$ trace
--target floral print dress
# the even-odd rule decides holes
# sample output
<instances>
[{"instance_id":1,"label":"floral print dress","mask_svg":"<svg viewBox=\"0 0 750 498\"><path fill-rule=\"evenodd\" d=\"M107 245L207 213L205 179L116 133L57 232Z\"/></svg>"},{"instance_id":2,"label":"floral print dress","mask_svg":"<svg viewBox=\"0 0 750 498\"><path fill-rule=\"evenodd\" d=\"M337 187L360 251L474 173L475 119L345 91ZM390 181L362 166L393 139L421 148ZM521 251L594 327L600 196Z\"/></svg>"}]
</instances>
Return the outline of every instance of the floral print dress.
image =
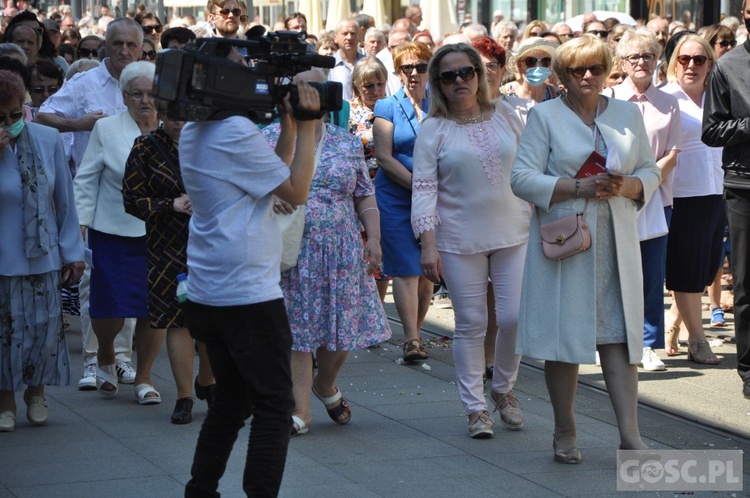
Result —
<instances>
[{"instance_id":1,"label":"floral print dress","mask_svg":"<svg viewBox=\"0 0 750 498\"><path fill-rule=\"evenodd\" d=\"M354 205L354 198L374 195L374 188L367 170L360 141L345 130L331 125L326 125L326 134L319 164L313 178L306 207L304 231L297 266L283 273L281 283L293 338L292 350L307 352L323 347L330 351L361 349L387 340L391 333L373 278L367 272L360 232L361 227ZM279 125L271 125L262 131L273 148L277 144L280 130Z\"/></svg>"}]
</instances>

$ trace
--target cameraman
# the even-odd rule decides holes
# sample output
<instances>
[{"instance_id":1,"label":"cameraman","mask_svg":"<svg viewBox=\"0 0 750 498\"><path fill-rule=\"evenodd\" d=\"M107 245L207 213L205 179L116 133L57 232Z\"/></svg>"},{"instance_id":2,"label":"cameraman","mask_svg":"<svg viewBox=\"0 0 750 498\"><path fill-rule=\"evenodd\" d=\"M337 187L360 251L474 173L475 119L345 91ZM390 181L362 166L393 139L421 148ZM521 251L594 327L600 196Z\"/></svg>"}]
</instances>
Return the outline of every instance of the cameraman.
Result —
<instances>
[{"instance_id":1,"label":"cameraman","mask_svg":"<svg viewBox=\"0 0 750 498\"><path fill-rule=\"evenodd\" d=\"M291 414L294 407L290 363L292 340L280 285L281 236L272 208L272 194L294 205L301 205L306 202L313 172L315 141L314 121L298 121L292 118L288 95L281 116L281 136L274 153L255 124L246 117L234 116L218 121L188 122L183 129L179 149L183 178L193 211L189 227L188 258L189 282L185 312L191 336L205 343L217 383L214 398L200 432L185 497L218 496L217 489L238 432L248 417L253 416L242 489L250 496L276 496L281 483L290 435ZM316 113L320 107L318 92L303 81L298 81L299 107ZM287 166L280 157L293 157Z\"/></svg>"}]
</instances>

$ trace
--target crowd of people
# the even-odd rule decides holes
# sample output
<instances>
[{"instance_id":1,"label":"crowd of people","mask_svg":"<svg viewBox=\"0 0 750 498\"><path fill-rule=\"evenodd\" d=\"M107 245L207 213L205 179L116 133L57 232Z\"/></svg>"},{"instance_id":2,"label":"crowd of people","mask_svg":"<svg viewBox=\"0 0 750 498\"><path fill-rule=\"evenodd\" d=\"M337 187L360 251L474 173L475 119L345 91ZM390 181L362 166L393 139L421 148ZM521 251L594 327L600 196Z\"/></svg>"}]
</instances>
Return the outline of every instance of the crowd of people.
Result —
<instances>
[{"instance_id":1,"label":"crowd of people","mask_svg":"<svg viewBox=\"0 0 750 498\"><path fill-rule=\"evenodd\" d=\"M665 371L664 357L686 353L687 360L712 367L721 361L707 341L702 320L702 296L708 291L712 326L726 326L724 312L733 308L743 395L750 399L750 303L747 294L748 158L750 0L741 11L742 26L731 19L696 30L693 23L655 18L636 27L587 14L579 32L564 23L527 22L523 30L497 12L491 27L469 22L438 40L423 26L421 9L413 5L390 26L379 26L364 12L328 25L328 31L305 34L310 50L335 59L332 70L313 69L296 75L300 107L318 116L315 120L298 119L286 98L273 125L259 126L240 114L220 120L187 123L168 117L166 103L154 98L155 62L161 49L180 49L201 37L241 38L252 25L242 0L209 0L204 21L174 17L167 26L143 5L125 15L102 6L100 16L75 19L65 5L42 14L22 8L3 17L0 50L0 234L0 433L16 429L16 392L22 391L29 423L42 426L49 417L43 389L71 383L63 313L81 315L84 365L78 388L116 397L121 384L133 384L135 401L145 406L162 402L150 373L164 339L178 394L171 423L189 424L196 397L209 403L185 496L213 496L239 429L253 416L243 487L248 494L274 494L280 485L289 439L312 430L311 397L320 399L333 423L347 424L355 415L335 381L350 351L376 346L392 337L383 305L389 285L403 329L403 363L429 359L420 331L430 304L455 308L453 351L458 391L472 439L493 437L496 412L507 430L522 430L525 420L514 391L522 355L545 360L545 377L554 412L553 459L559 463L580 464L574 406L579 364L600 362L618 424L622 449L645 449L637 424L638 364L648 371ZM341 112L319 112L318 95L309 82L340 82L345 101ZM294 262L281 267L282 223L300 227ZM306 14L295 11L271 29L307 32ZM726 260L733 271L734 302L727 306L721 290ZM589 244L561 255L579 230ZM252 65L239 49L226 55L233 64ZM576 231L546 236L572 219ZM664 286L675 298L665 319ZM201 359L194 378L194 354Z\"/></svg>"}]
</instances>

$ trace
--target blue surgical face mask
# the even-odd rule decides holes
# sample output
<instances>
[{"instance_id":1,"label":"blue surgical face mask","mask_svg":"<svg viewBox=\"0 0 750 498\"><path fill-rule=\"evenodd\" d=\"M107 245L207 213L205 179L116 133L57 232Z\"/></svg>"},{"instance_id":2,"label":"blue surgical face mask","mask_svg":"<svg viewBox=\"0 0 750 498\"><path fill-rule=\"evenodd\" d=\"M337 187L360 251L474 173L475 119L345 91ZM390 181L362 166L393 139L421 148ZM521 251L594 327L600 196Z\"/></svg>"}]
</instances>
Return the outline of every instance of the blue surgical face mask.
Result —
<instances>
[{"instance_id":1,"label":"blue surgical face mask","mask_svg":"<svg viewBox=\"0 0 750 498\"><path fill-rule=\"evenodd\" d=\"M551 74L551 72L548 68L536 66L536 67L527 68L525 74L525 78L527 82L531 85L535 87L542 85Z\"/></svg>"},{"instance_id":2,"label":"blue surgical face mask","mask_svg":"<svg viewBox=\"0 0 750 498\"><path fill-rule=\"evenodd\" d=\"M22 131L25 125L23 118L21 118L15 123L11 125L3 125L3 128L8 131L11 139L14 139L18 137Z\"/></svg>"}]
</instances>

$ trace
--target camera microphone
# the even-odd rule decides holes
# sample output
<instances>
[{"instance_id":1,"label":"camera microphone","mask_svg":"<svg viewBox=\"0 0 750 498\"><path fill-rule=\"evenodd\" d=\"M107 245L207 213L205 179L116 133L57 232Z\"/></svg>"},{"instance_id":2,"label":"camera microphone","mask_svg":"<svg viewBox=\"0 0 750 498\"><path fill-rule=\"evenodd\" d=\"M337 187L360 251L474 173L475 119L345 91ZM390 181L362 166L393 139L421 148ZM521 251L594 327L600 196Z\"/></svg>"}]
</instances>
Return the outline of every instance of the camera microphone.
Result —
<instances>
[{"instance_id":1,"label":"camera microphone","mask_svg":"<svg viewBox=\"0 0 750 498\"><path fill-rule=\"evenodd\" d=\"M334 68L335 64L335 58L330 56L325 56L315 53L309 53L302 57L309 57L310 65L316 67L329 69Z\"/></svg>"}]
</instances>

